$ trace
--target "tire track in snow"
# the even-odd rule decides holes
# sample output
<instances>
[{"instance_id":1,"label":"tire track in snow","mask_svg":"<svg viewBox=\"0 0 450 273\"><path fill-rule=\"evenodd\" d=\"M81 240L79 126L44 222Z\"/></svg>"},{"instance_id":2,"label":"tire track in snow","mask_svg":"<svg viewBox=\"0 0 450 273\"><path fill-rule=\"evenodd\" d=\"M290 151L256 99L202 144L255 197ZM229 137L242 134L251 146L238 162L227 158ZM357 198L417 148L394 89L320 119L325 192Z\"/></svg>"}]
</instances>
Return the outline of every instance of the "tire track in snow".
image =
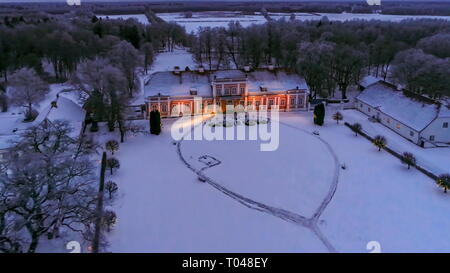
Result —
<instances>
[{"instance_id":1,"label":"tire track in snow","mask_svg":"<svg viewBox=\"0 0 450 273\"><path fill-rule=\"evenodd\" d=\"M204 174L203 171L217 165L203 167L200 169L196 169L186 160L181 151L181 144L184 139L184 135L177 143L177 153L182 162L201 179L221 192L245 206L251 209L266 213L292 223L300 225L309 229L314 233L330 252L337 252L333 245L328 240L325 235L321 232L317 224L318 220L332 199L337 189L339 178L339 167L340 169L338 158L335 152L332 148L330 144L321 138L304 129L296 127L292 125L281 122L279 123L296 130L300 131L316 138L324 144L334 160L335 165L332 183L327 194L311 218L308 218L299 214L283 209L270 206L254 200L232 191L222 185ZM203 123L196 125L200 127ZM193 130L195 126L193 126L191 130Z\"/></svg>"}]
</instances>

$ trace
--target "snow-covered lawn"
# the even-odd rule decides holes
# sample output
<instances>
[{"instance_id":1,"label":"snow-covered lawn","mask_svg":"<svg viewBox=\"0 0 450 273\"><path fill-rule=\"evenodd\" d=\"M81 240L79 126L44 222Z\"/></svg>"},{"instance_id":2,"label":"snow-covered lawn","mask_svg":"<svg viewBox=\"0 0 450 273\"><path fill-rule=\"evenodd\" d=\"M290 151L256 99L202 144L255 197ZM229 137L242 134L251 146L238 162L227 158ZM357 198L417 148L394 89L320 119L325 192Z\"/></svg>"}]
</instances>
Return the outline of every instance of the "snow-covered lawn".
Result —
<instances>
[{"instance_id":1,"label":"snow-covered lawn","mask_svg":"<svg viewBox=\"0 0 450 273\"><path fill-rule=\"evenodd\" d=\"M243 141L182 141L179 148L184 159L197 171L206 166L204 162L219 160L220 164L204 170L203 175L229 191L225 193L209 183L200 182L197 175L180 159L177 148L170 134L170 129L173 119L163 119L164 131L160 136L144 135L130 138L121 146L117 156L121 162L121 168L111 179L118 182L120 196L115 207L118 217L118 223L110 237L110 250L114 252L210 252L244 252L251 251L274 252L282 251L291 252L329 251L326 241L338 252L367 252L366 245L369 241L379 241L383 252L413 251L450 251L450 219L447 215L450 209L450 196L445 194L427 177L415 170L408 170L395 158L383 151L379 153L372 144L362 137L357 137L343 124L338 125L328 116L324 127L318 128L312 124L312 112L281 113L280 138L280 148L274 152L259 152L259 142ZM346 169L340 171L337 189L332 199L315 223L311 216L332 188L333 159L323 143L329 143L340 164L345 164ZM303 218L304 224L298 224L269 212L262 207L249 206L252 200L271 208L272 213L279 208ZM317 129L324 142L309 133ZM230 192L238 194L242 199L236 198ZM350 116L344 110L344 117ZM205 155L210 157L198 158Z\"/></svg>"},{"instance_id":2,"label":"snow-covered lawn","mask_svg":"<svg viewBox=\"0 0 450 273\"><path fill-rule=\"evenodd\" d=\"M114 252L306 252L311 251L320 252L327 251L319 240L306 228L283 221L273 216L249 209L208 185L198 181L197 176L184 165L177 154L177 146L173 145L169 127L173 121L166 118L163 122L165 127L161 135L157 136L151 135L134 137L122 144L117 156L121 162L121 168L111 179L118 182L120 195L115 208L118 218L118 223L110 237L110 250Z\"/></svg>"},{"instance_id":3,"label":"snow-covered lawn","mask_svg":"<svg viewBox=\"0 0 450 273\"><path fill-rule=\"evenodd\" d=\"M0 150L10 147L11 141L15 141L18 139L18 135L24 130L33 125L35 123L29 122L27 123L23 122L25 110L23 107L21 107L10 105L10 106L7 112L0 112ZM78 103L78 95L74 92L63 92L61 91L70 89L70 86L65 84L53 84L49 86L49 91L44 100L37 104L33 106L33 109L39 112L46 110L57 97L57 94Z\"/></svg>"}]
</instances>

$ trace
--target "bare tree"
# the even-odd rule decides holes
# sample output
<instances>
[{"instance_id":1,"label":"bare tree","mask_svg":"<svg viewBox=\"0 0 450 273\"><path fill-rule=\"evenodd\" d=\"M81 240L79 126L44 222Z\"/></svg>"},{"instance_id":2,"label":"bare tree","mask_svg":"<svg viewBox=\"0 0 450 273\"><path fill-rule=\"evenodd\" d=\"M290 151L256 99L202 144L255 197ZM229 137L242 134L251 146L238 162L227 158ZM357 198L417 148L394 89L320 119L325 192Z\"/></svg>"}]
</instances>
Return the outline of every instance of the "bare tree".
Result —
<instances>
[{"instance_id":1,"label":"bare tree","mask_svg":"<svg viewBox=\"0 0 450 273\"><path fill-rule=\"evenodd\" d=\"M373 139L373 143L378 149L378 151L381 151L381 149L386 147L387 141L385 137L380 135L378 135Z\"/></svg>"},{"instance_id":2,"label":"bare tree","mask_svg":"<svg viewBox=\"0 0 450 273\"><path fill-rule=\"evenodd\" d=\"M80 65L77 73L72 77L72 83L77 89L81 91L81 96L86 105L87 110L93 113L93 121L99 121L108 120L109 131L113 131L115 127L115 123L119 120L121 120L129 100L127 93L127 80L119 69L111 65L107 60L100 58L84 62Z\"/></svg>"},{"instance_id":3,"label":"bare tree","mask_svg":"<svg viewBox=\"0 0 450 273\"><path fill-rule=\"evenodd\" d=\"M114 158L108 158L106 164L109 169L110 169L110 173L111 175L113 174L113 170L115 169L119 169L120 167L120 163L118 159Z\"/></svg>"},{"instance_id":4,"label":"bare tree","mask_svg":"<svg viewBox=\"0 0 450 273\"><path fill-rule=\"evenodd\" d=\"M115 182L111 181L108 181L105 185L105 189L108 191L109 199L112 199L114 195L117 191L118 190L118 186Z\"/></svg>"},{"instance_id":5,"label":"bare tree","mask_svg":"<svg viewBox=\"0 0 450 273\"><path fill-rule=\"evenodd\" d=\"M412 153L406 152L405 151L402 155L401 160L402 163L406 165L407 165L408 169L410 169L410 167L416 165L416 160L415 156Z\"/></svg>"},{"instance_id":6,"label":"bare tree","mask_svg":"<svg viewBox=\"0 0 450 273\"><path fill-rule=\"evenodd\" d=\"M58 236L61 228L78 232L83 232L85 226L90 224L95 210L96 190L92 187L95 176L95 166L91 160L83 138L73 139L68 136L72 129L64 122L57 121L50 124L33 127L23 133L21 142L17 143L10 153L6 164L10 174L2 176L3 193L0 200L1 204L8 204L9 213L14 216L6 220L15 226L16 234L23 234L23 247L26 251L31 253L36 251L42 236L47 235L50 239Z\"/></svg>"},{"instance_id":7,"label":"bare tree","mask_svg":"<svg viewBox=\"0 0 450 273\"><path fill-rule=\"evenodd\" d=\"M36 73L33 69L27 68L22 68L11 76L9 81L10 91L9 96L12 104L25 107L27 110L25 117L26 120L32 120L35 118L35 114L33 114L33 105L38 103L44 99L49 90L48 84L43 81Z\"/></svg>"},{"instance_id":8,"label":"bare tree","mask_svg":"<svg viewBox=\"0 0 450 273\"><path fill-rule=\"evenodd\" d=\"M129 43L125 41L121 41L121 42L114 46L112 50L110 51L109 56L111 63L119 68L125 77L127 82L128 93L131 98L134 92L139 85L136 71L138 67L142 65L142 58L138 51Z\"/></svg>"},{"instance_id":9,"label":"bare tree","mask_svg":"<svg viewBox=\"0 0 450 273\"><path fill-rule=\"evenodd\" d=\"M106 149L112 153L113 156L115 154L113 153L119 150L119 143L115 140L110 140L106 142L105 147Z\"/></svg>"}]
</instances>

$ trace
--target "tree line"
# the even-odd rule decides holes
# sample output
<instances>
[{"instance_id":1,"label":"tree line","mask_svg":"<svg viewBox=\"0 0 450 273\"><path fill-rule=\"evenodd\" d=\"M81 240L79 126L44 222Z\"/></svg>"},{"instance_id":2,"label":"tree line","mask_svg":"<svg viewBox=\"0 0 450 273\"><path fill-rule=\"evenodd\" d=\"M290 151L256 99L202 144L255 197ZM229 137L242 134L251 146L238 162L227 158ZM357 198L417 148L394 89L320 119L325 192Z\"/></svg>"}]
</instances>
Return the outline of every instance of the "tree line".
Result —
<instances>
[{"instance_id":1,"label":"tree line","mask_svg":"<svg viewBox=\"0 0 450 273\"><path fill-rule=\"evenodd\" d=\"M110 130L114 130L114 123L124 124L123 117L125 108L139 87L138 72L142 67L145 74L151 65L155 54L161 50L173 50L176 44L187 45L189 38L182 27L173 23L166 23L161 20L155 21L150 25L144 25L133 19L123 20L102 19L89 12L79 12L75 14L57 17L45 15L42 20L30 20L27 16L6 25L0 25L0 105L2 111L7 111L9 104L26 107L26 120L32 120L37 114L32 107L43 99L48 91L48 83L68 82L81 92L80 100L92 114L94 122L107 120ZM148 9L148 14L154 14Z\"/></svg>"}]
</instances>

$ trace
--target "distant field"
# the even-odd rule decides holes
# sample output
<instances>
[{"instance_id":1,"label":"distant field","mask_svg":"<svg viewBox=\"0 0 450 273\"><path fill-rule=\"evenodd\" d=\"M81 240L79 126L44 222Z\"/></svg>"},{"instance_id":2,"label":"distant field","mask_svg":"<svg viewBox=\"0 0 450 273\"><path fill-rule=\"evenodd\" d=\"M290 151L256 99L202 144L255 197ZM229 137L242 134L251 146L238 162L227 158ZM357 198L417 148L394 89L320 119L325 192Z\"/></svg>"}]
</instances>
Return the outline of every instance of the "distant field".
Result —
<instances>
[{"instance_id":1,"label":"distant field","mask_svg":"<svg viewBox=\"0 0 450 273\"><path fill-rule=\"evenodd\" d=\"M194 12L192 18L186 18L184 13L157 13L157 16L168 22L175 22L185 27L188 33L196 33L199 27L227 27L230 22L236 21L240 23L243 27L247 27L253 24L263 24L268 21L259 13L255 13L255 15L244 15L238 11L208 11L206 12ZM330 20L334 21L361 20L376 20L398 22L407 19L439 19L450 20L450 16L433 16L411 15L396 15L374 14L339 13L294 13L296 20L306 21L309 20L318 20L325 16ZM104 18L116 19L120 18L125 19L134 18L144 24L150 24L144 14L129 14L127 15L122 15L98 16ZM284 20L289 20L291 13L269 13L270 17L275 20L286 19Z\"/></svg>"},{"instance_id":2,"label":"distant field","mask_svg":"<svg viewBox=\"0 0 450 273\"><path fill-rule=\"evenodd\" d=\"M159 13L156 15L168 22L175 22L185 27L188 33L197 32L199 27L227 27L229 23L233 21L238 21L244 28L253 24L262 24L268 21L260 14L252 15L243 15L239 12L218 11L220 12L195 12L191 18L185 18L184 13Z\"/></svg>"},{"instance_id":3,"label":"distant field","mask_svg":"<svg viewBox=\"0 0 450 273\"><path fill-rule=\"evenodd\" d=\"M104 19L106 18L115 19L122 19L126 20L132 18L137 19L140 23L145 24L149 24L149 22L147 18L144 14L132 14L128 15L107 15L109 16L103 15L97 17Z\"/></svg>"}]
</instances>

